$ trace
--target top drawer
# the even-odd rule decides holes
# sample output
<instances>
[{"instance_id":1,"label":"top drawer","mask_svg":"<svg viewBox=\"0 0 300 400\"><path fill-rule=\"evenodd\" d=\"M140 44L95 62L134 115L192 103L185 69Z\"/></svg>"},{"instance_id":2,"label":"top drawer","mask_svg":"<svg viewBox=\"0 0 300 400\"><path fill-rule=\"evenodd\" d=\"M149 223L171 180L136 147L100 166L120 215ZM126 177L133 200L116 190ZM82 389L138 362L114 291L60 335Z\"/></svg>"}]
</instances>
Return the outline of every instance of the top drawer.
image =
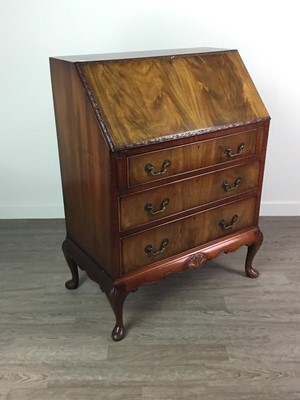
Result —
<instances>
[{"instance_id":1,"label":"top drawer","mask_svg":"<svg viewBox=\"0 0 300 400\"><path fill-rule=\"evenodd\" d=\"M179 147L173 147L168 149L156 151L128 157L128 181L130 186L151 182L167 177L209 166L255 154L256 150L257 128L244 132L202 141Z\"/></svg>"}]
</instances>

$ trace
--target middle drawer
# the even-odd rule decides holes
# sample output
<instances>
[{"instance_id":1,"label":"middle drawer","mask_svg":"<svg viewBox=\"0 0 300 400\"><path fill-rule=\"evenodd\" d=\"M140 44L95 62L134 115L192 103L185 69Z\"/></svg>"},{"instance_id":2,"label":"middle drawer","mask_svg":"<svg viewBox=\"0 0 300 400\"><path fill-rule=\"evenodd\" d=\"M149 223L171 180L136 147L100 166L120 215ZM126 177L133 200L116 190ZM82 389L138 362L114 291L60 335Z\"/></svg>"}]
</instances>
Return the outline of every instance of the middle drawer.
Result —
<instances>
[{"instance_id":1,"label":"middle drawer","mask_svg":"<svg viewBox=\"0 0 300 400\"><path fill-rule=\"evenodd\" d=\"M234 194L241 193L256 188L258 183L259 167L259 161L251 164L247 164L207 174L162 186L135 194L128 195L120 198L120 231L139 226L166 216L170 215L228 197Z\"/></svg>"}]
</instances>

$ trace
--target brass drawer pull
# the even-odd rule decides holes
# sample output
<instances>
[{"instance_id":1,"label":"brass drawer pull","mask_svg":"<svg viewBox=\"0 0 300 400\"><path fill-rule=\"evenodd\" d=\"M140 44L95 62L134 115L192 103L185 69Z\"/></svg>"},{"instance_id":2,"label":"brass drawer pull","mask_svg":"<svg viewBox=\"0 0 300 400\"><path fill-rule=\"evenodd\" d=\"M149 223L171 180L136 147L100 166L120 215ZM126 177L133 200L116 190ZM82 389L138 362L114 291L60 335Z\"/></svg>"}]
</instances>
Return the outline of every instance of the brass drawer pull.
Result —
<instances>
[{"instance_id":1,"label":"brass drawer pull","mask_svg":"<svg viewBox=\"0 0 300 400\"><path fill-rule=\"evenodd\" d=\"M144 250L149 256L154 256L156 255L164 252L169 243L169 241L168 239L164 239L161 244L159 250L155 250L151 244L147 245Z\"/></svg>"},{"instance_id":2,"label":"brass drawer pull","mask_svg":"<svg viewBox=\"0 0 300 400\"><path fill-rule=\"evenodd\" d=\"M153 205L150 203L146 203L144 209L148 214L155 215L164 212L166 208L170 201L169 198L164 198L162 202L159 209L154 211Z\"/></svg>"},{"instance_id":3,"label":"brass drawer pull","mask_svg":"<svg viewBox=\"0 0 300 400\"><path fill-rule=\"evenodd\" d=\"M237 177L234 182L233 186L230 187L230 186L227 180L225 180L222 184L222 186L225 192L229 192L237 189L241 183L242 182L242 178L241 177Z\"/></svg>"},{"instance_id":4,"label":"brass drawer pull","mask_svg":"<svg viewBox=\"0 0 300 400\"><path fill-rule=\"evenodd\" d=\"M238 215L234 215L231 220L230 222L227 222L223 219L219 221L219 225L221 228L226 230L232 228L237 222L239 218Z\"/></svg>"},{"instance_id":5,"label":"brass drawer pull","mask_svg":"<svg viewBox=\"0 0 300 400\"><path fill-rule=\"evenodd\" d=\"M225 147L224 152L229 157L235 157L240 155L245 148L245 143L240 143L237 148L236 154L235 152L234 154L231 148L232 147L227 146Z\"/></svg>"},{"instance_id":6,"label":"brass drawer pull","mask_svg":"<svg viewBox=\"0 0 300 400\"><path fill-rule=\"evenodd\" d=\"M161 170L157 172L154 172L154 166L151 164L147 164L145 167L145 171L153 176L159 176L165 174L170 166L171 166L171 161L169 160L164 160Z\"/></svg>"}]
</instances>

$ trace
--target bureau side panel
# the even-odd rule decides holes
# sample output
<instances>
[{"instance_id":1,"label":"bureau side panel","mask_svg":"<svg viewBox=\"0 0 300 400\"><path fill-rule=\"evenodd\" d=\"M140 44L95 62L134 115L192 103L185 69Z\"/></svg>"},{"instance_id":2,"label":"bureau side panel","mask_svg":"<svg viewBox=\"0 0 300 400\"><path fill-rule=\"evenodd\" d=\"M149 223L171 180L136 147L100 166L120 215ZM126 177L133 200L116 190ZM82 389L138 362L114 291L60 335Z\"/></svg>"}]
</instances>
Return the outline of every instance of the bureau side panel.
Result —
<instances>
[{"instance_id":1,"label":"bureau side panel","mask_svg":"<svg viewBox=\"0 0 300 400\"><path fill-rule=\"evenodd\" d=\"M258 141L257 146L259 146L261 150L259 154L260 161L261 165L259 175L259 182L258 187L257 200L255 218L255 224L258 225L259 223L259 218L261 202L262 191L263 185L263 181L265 166L266 156L267 146L269 131L270 119L268 119L264 124L264 128L259 138L259 143Z\"/></svg>"},{"instance_id":2,"label":"bureau side panel","mask_svg":"<svg viewBox=\"0 0 300 400\"><path fill-rule=\"evenodd\" d=\"M104 138L100 130L93 112L79 78L74 64L50 58L51 73L59 152L64 201L67 234L76 244L114 278L114 274L112 269L111 230L110 218L111 214L110 189L110 153Z\"/></svg>"}]
</instances>

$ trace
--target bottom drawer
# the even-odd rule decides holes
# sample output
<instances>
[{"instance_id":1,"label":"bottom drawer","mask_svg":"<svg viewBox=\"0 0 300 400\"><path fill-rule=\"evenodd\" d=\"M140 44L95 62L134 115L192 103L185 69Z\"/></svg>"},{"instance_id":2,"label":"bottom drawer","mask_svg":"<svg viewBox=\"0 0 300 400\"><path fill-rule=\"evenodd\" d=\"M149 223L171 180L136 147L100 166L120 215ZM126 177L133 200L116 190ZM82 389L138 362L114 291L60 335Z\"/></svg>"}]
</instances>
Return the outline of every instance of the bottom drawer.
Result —
<instances>
[{"instance_id":1,"label":"bottom drawer","mask_svg":"<svg viewBox=\"0 0 300 400\"><path fill-rule=\"evenodd\" d=\"M182 252L188 250L252 225L254 218L256 197L251 198L228 204L175 221L125 238L121 240L122 262L122 268L123 274Z\"/></svg>"}]
</instances>

